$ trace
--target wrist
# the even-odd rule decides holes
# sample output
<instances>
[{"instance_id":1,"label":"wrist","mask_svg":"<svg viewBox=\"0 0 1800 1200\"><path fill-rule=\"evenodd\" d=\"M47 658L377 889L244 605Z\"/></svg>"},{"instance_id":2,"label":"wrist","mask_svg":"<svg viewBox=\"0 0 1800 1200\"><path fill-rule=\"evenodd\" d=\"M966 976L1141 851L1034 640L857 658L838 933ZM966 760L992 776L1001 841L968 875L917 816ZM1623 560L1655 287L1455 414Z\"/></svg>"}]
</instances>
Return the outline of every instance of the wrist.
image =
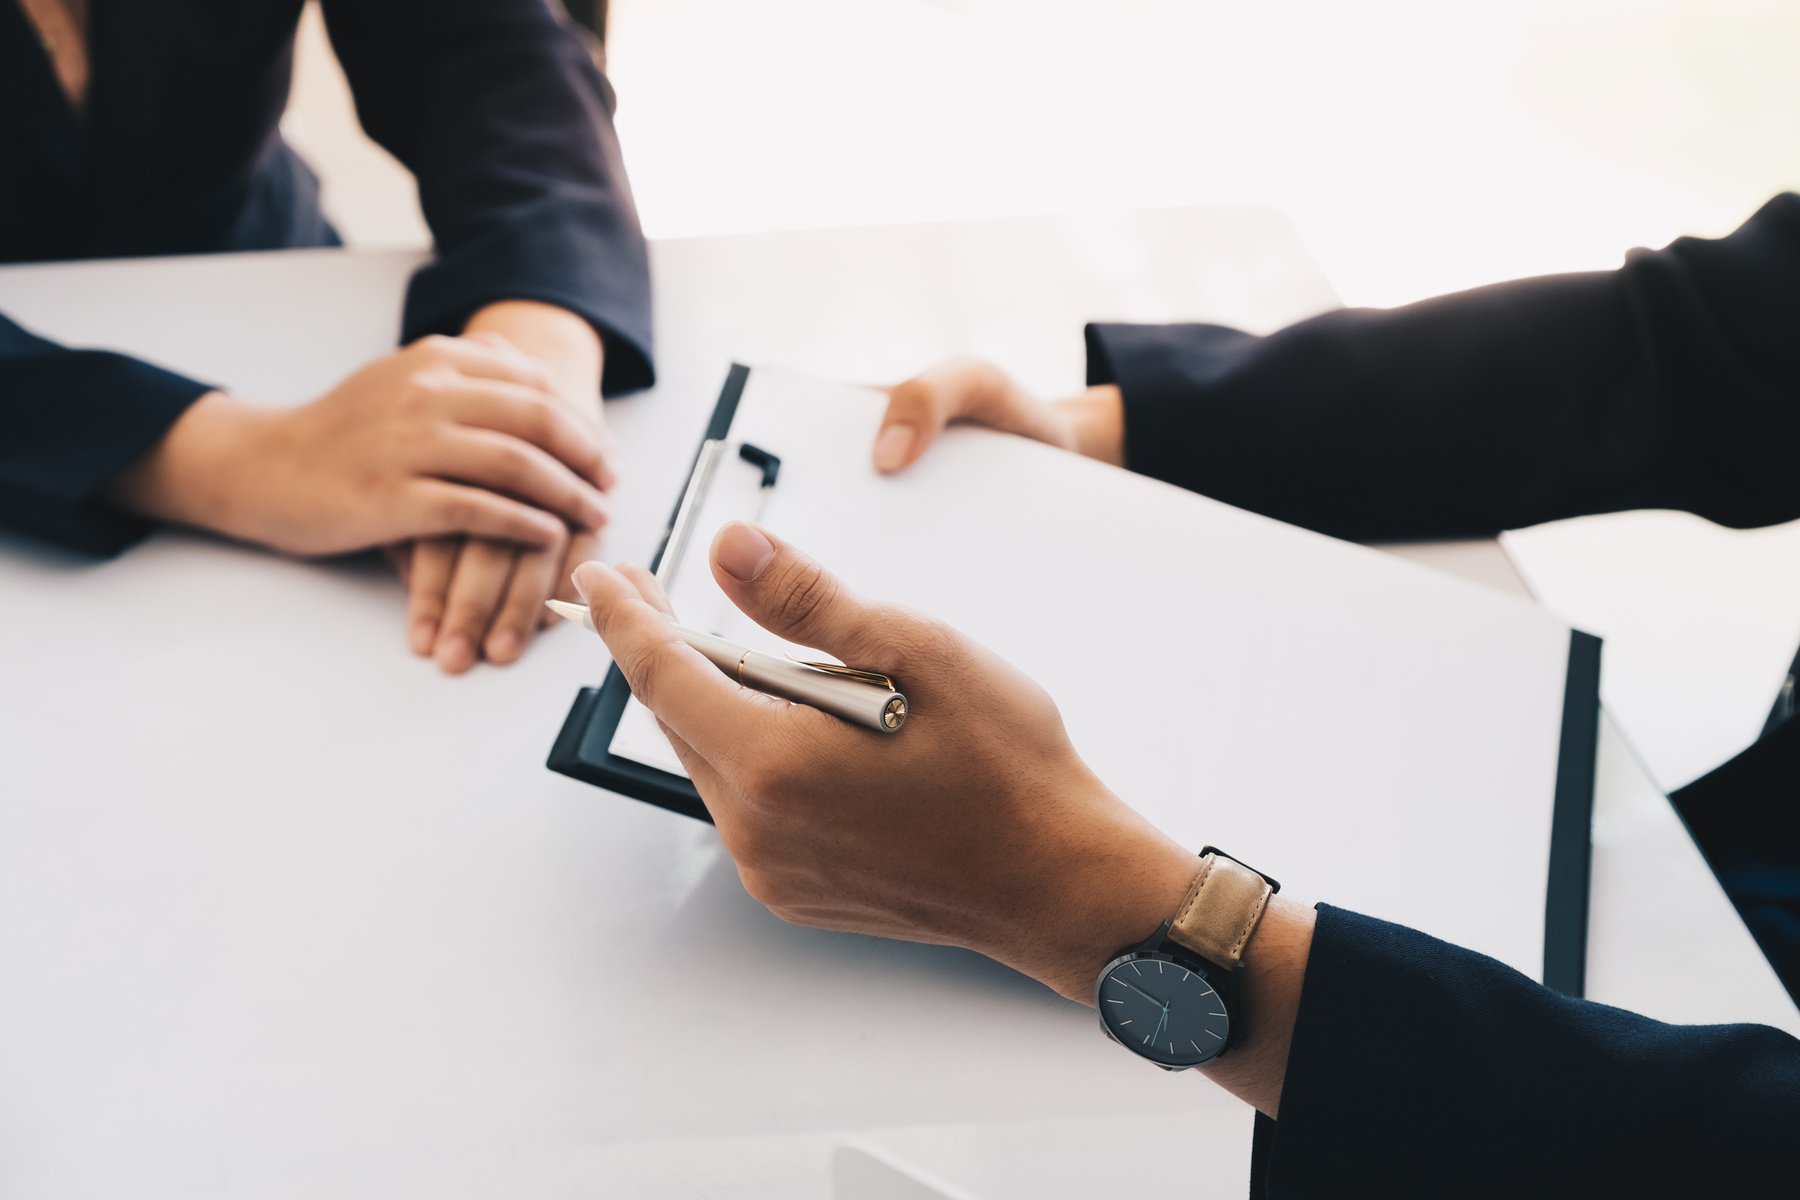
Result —
<instances>
[{"instance_id":1,"label":"wrist","mask_svg":"<svg viewBox=\"0 0 1800 1200\"><path fill-rule=\"evenodd\" d=\"M1117 385L1109 384L1090 388L1081 395L1060 401L1052 405L1066 424L1073 442L1071 448L1082 455L1117 466L1124 466L1124 419L1122 393Z\"/></svg>"},{"instance_id":2,"label":"wrist","mask_svg":"<svg viewBox=\"0 0 1800 1200\"><path fill-rule=\"evenodd\" d=\"M1316 916L1315 909L1279 895L1271 896L1263 916L1245 947L1238 983L1238 1008L1243 1030L1242 1042L1235 1050L1199 1068L1214 1081L1270 1117L1277 1117Z\"/></svg>"},{"instance_id":3,"label":"wrist","mask_svg":"<svg viewBox=\"0 0 1800 1200\"><path fill-rule=\"evenodd\" d=\"M285 415L220 392L210 392L195 401L148 452L115 476L105 492L107 500L119 508L157 520L207 529L255 541L257 520L252 509L256 489L239 486L242 466L262 460L254 445Z\"/></svg>"},{"instance_id":4,"label":"wrist","mask_svg":"<svg viewBox=\"0 0 1800 1200\"><path fill-rule=\"evenodd\" d=\"M519 350L548 364L556 375L559 393L582 411L599 415L599 391L604 349L595 329L583 318L560 307L536 301L508 300L488 304L471 316L465 326L464 333L490 332L499 334Z\"/></svg>"},{"instance_id":5,"label":"wrist","mask_svg":"<svg viewBox=\"0 0 1800 1200\"><path fill-rule=\"evenodd\" d=\"M1044 874L1055 882L1041 889L1046 909L1036 923L1045 933L1037 959L1023 969L1067 998L1091 1006L1095 981L1101 968L1122 949L1144 941L1174 912L1201 866L1196 856L1158 831L1109 793L1107 799L1115 809L1102 827L1089 829L1083 839L1060 855L1046 855L1042 861L1060 864Z\"/></svg>"}]
</instances>

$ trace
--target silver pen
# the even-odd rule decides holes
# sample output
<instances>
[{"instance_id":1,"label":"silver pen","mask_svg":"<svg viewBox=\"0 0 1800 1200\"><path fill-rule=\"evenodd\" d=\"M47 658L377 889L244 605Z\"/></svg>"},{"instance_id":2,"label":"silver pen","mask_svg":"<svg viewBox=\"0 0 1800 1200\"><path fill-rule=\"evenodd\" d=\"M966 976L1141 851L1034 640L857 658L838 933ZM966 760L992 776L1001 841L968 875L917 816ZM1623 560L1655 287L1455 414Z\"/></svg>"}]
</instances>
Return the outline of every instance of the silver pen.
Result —
<instances>
[{"instance_id":1,"label":"silver pen","mask_svg":"<svg viewBox=\"0 0 1800 1200\"><path fill-rule=\"evenodd\" d=\"M677 625L673 627L686 643L714 664L721 672L746 687L824 711L840 718L886 734L899 731L908 717L908 704L888 676L827 663L810 663L766 654L708 634ZM547 606L566 619L597 633L586 605L548 599Z\"/></svg>"}]
</instances>

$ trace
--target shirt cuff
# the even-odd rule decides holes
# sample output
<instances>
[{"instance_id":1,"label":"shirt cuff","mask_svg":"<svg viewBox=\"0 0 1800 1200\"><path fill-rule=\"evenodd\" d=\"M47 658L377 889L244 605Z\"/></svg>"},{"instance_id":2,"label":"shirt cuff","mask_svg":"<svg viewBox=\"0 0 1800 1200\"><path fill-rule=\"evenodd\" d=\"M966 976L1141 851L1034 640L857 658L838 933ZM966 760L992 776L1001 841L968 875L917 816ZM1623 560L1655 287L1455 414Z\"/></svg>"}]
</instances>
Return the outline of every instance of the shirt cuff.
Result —
<instances>
[{"instance_id":1,"label":"shirt cuff","mask_svg":"<svg viewBox=\"0 0 1800 1200\"><path fill-rule=\"evenodd\" d=\"M421 268L412 279L406 302L402 341L407 343L427 334L459 335L470 316L485 305L507 300L528 300L554 305L587 319L601 338L605 351L601 389L604 396L639 390L655 384L647 254L641 241L609 237L576 224L552 219L534 228L529 220L518 221L507 232L469 243Z\"/></svg>"}]
</instances>

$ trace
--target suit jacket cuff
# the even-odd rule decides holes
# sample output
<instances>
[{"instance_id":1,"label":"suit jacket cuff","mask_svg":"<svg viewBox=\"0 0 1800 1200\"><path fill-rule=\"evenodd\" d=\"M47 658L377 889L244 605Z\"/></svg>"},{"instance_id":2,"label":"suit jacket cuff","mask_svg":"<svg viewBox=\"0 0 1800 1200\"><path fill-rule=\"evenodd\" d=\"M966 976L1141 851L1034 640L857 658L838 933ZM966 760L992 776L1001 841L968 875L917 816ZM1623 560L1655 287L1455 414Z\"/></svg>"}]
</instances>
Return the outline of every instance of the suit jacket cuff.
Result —
<instances>
[{"instance_id":1,"label":"suit jacket cuff","mask_svg":"<svg viewBox=\"0 0 1800 1200\"><path fill-rule=\"evenodd\" d=\"M142 538L154 527L152 522L107 508L99 500L100 494L117 474L151 449L194 401L215 387L122 355L97 351L72 351L26 335L32 345L6 345L0 352L0 420L6 434L0 454L0 524L76 551L113 556Z\"/></svg>"},{"instance_id":2,"label":"suit jacket cuff","mask_svg":"<svg viewBox=\"0 0 1800 1200\"><path fill-rule=\"evenodd\" d=\"M1204 415L1203 388L1227 375L1261 339L1233 328L1206 324L1087 324L1087 385L1117 384L1124 402L1126 464L1134 471L1185 486L1193 486L1195 448L1200 442Z\"/></svg>"},{"instance_id":3,"label":"suit jacket cuff","mask_svg":"<svg viewBox=\"0 0 1800 1200\"><path fill-rule=\"evenodd\" d=\"M602 391L606 396L646 388L654 383L647 250L634 231L613 236L586 223L547 213L542 220L518 217L505 227L463 244L417 271L409 287L403 322L403 342L429 334L457 335L471 315L485 305L505 300L531 300L558 306L585 318L601 337L605 350Z\"/></svg>"}]
</instances>

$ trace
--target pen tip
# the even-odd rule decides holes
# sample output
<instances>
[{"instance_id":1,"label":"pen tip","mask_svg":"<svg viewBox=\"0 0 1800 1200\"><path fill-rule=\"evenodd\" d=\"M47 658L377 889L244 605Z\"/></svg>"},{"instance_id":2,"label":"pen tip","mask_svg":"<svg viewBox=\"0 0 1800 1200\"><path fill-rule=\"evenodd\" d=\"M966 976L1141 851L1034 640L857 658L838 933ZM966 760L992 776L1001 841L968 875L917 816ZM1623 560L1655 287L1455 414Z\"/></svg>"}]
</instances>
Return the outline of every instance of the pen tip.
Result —
<instances>
[{"instance_id":1,"label":"pen tip","mask_svg":"<svg viewBox=\"0 0 1800 1200\"><path fill-rule=\"evenodd\" d=\"M546 606L565 619L593 630L590 614L586 606L570 602L552 599L546 601Z\"/></svg>"}]
</instances>

